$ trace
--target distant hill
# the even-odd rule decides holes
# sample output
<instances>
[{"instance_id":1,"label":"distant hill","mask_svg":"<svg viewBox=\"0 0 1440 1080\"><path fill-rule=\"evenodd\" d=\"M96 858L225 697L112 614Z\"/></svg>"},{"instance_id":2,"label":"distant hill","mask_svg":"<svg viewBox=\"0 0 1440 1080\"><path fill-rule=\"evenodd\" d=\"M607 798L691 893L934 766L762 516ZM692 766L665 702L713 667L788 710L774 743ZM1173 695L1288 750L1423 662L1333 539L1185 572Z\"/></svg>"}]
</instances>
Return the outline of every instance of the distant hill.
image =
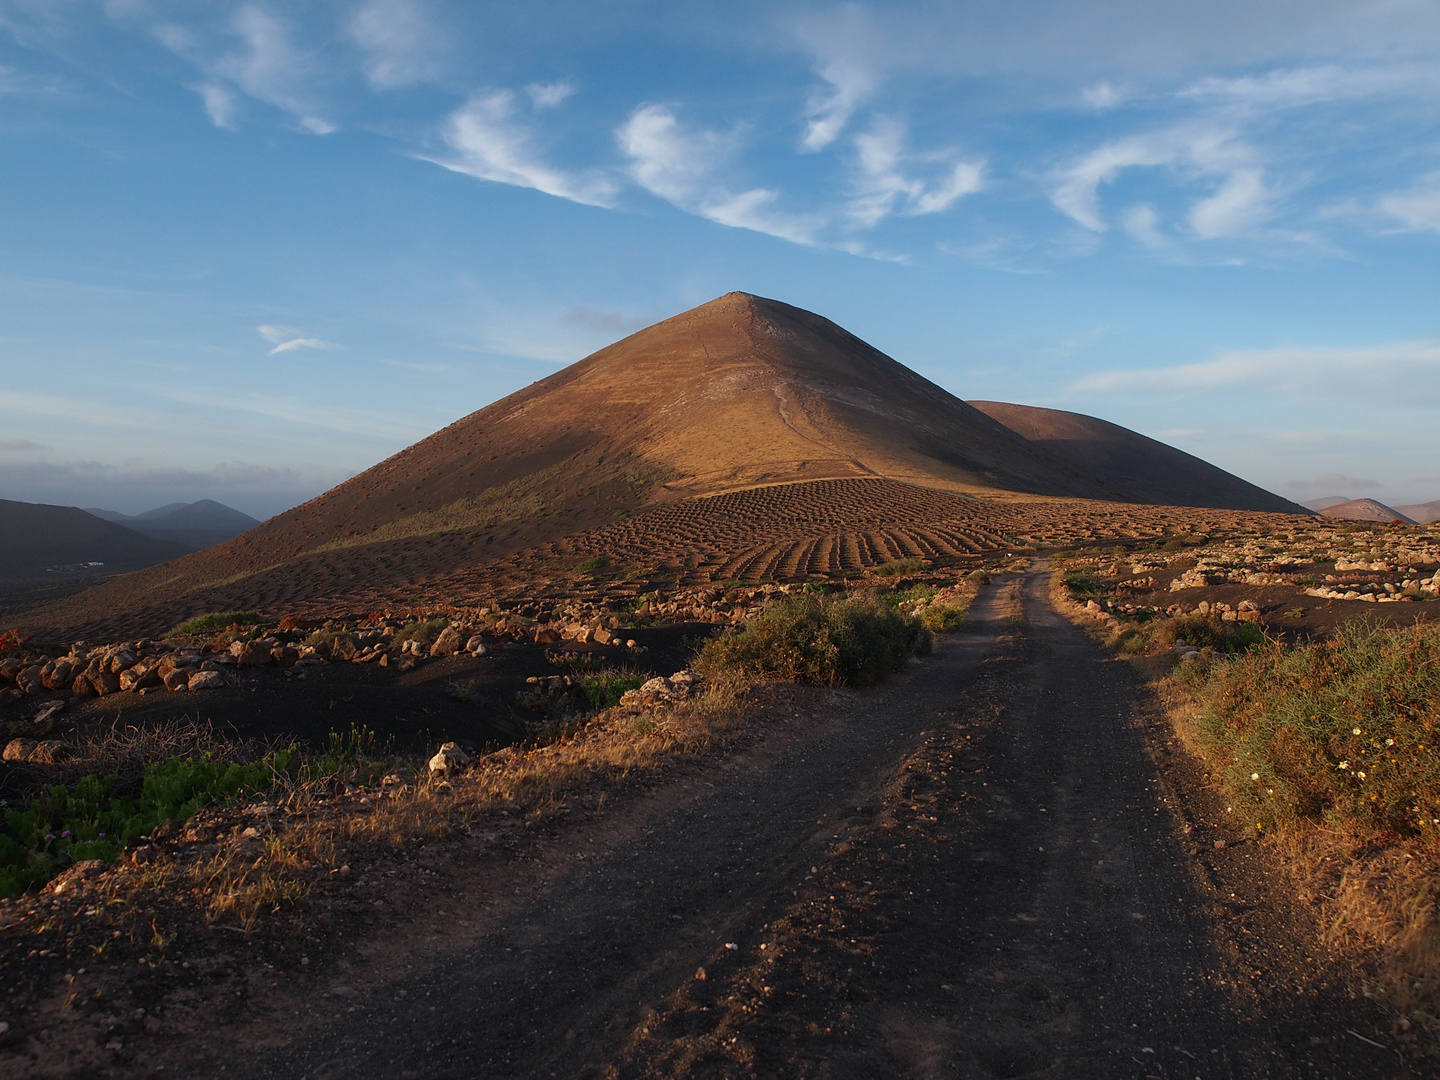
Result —
<instances>
[{"instance_id":1,"label":"distant hill","mask_svg":"<svg viewBox=\"0 0 1440 1080\"><path fill-rule=\"evenodd\" d=\"M1069 465L1132 493L1140 501L1158 504L1305 514L1305 508L1246 481L1192 455L1118 425L1100 419L1072 412L989 401L970 401L973 406Z\"/></svg>"},{"instance_id":2,"label":"distant hill","mask_svg":"<svg viewBox=\"0 0 1440 1080\"><path fill-rule=\"evenodd\" d=\"M144 536L116 523L104 521L78 508L0 500L0 580L10 583L44 580L51 576L96 571L107 573L138 570L184 555L189 550L176 542Z\"/></svg>"},{"instance_id":3,"label":"distant hill","mask_svg":"<svg viewBox=\"0 0 1440 1080\"><path fill-rule=\"evenodd\" d=\"M1409 504L1395 507L1396 510L1420 524L1429 524L1440 520L1440 500L1435 500L1430 502L1421 504Z\"/></svg>"},{"instance_id":4,"label":"distant hill","mask_svg":"<svg viewBox=\"0 0 1440 1080\"><path fill-rule=\"evenodd\" d=\"M1055 497L1306 513L1301 508L1172 448L1105 422L1061 413L1084 431L1054 443L1024 435L917 374L826 318L776 301L736 292L637 332L435 433L301 506L163 569L113 581L32 614L37 625L83 625L149 610L156 624L218 605L373 604L379 596L412 593L411 584L481 567L621 521L668 513L690 499L778 486L840 482L847 491L880 479L978 501L985 507ZM902 556L870 551L860 563ZM753 542L740 531L731 539L745 549Z\"/></svg>"},{"instance_id":5,"label":"distant hill","mask_svg":"<svg viewBox=\"0 0 1440 1080\"><path fill-rule=\"evenodd\" d=\"M131 517L111 510L86 508L86 512L153 538L170 541L183 545L189 551L197 551L229 540L260 524L258 520L216 501L205 499L190 504L173 503Z\"/></svg>"},{"instance_id":6,"label":"distant hill","mask_svg":"<svg viewBox=\"0 0 1440 1080\"><path fill-rule=\"evenodd\" d=\"M1318 512L1346 502L1352 501L1350 496L1326 496L1302 501L1300 505Z\"/></svg>"},{"instance_id":7,"label":"distant hill","mask_svg":"<svg viewBox=\"0 0 1440 1080\"><path fill-rule=\"evenodd\" d=\"M1330 506L1320 511L1321 516L1340 519L1379 522L1387 522L1399 521L1406 524L1417 524L1417 521L1395 509L1372 499L1364 498L1351 500Z\"/></svg>"}]
</instances>

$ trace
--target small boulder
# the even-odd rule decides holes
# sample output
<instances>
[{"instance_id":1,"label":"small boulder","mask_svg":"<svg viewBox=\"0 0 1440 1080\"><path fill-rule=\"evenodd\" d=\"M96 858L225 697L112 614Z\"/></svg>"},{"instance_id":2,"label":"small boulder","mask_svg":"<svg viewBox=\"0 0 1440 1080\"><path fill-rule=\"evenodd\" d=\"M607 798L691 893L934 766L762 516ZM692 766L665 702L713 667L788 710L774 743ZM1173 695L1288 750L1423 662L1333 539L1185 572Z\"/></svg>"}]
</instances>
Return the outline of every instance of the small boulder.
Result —
<instances>
[{"instance_id":1,"label":"small boulder","mask_svg":"<svg viewBox=\"0 0 1440 1080\"><path fill-rule=\"evenodd\" d=\"M167 690L174 691L187 691L190 677L197 673L192 669L172 668L164 674L162 681Z\"/></svg>"},{"instance_id":2,"label":"small boulder","mask_svg":"<svg viewBox=\"0 0 1440 1080\"><path fill-rule=\"evenodd\" d=\"M439 635L432 646L431 651L432 655L440 657L453 655L461 650L462 641L458 632L455 628L447 626Z\"/></svg>"},{"instance_id":3,"label":"small boulder","mask_svg":"<svg viewBox=\"0 0 1440 1080\"><path fill-rule=\"evenodd\" d=\"M460 770L471 761L470 756L462 750L453 742L447 742L441 746L437 752L429 761L429 769L432 775L439 774L444 775Z\"/></svg>"},{"instance_id":4,"label":"small boulder","mask_svg":"<svg viewBox=\"0 0 1440 1080\"><path fill-rule=\"evenodd\" d=\"M62 743L52 740L43 740L38 743L26 758L26 763L34 765L53 765L58 763L65 757L65 748Z\"/></svg>"},{"instance_id":5,"label":"small boulder","mask_svg":"<svg viewBox=\"0 0 1440 1080\"><path fill-rule=\"evenodd\" d=\"M119 676L107 670L96 668L87 671L87 676L96 695L101 697L118 692L119 688Z\"/></svg>"},{"instance_id":6,"label":"small boulder","mask_svg":"<svg viewBox=\"0 0 1440 1080\"><path fill-rule=\"evenodd\" d=\"M46 723L65 708L65 703L62 699L46 703L37 710L33 718L33 722L38 725Z\"/></svg>"},{"instance_id":7,"label":"small boulder","mask_svg":"<svg viewBox=\"0 0 1440 1080\"><path fill-rule=\"evenodd\" d=\"M72 694L79 698L87 698L95 696L95 689L87 675L83 672L74 677L71 687Z\"/></svg>"},{"instance_id":8,"label":"small boulder","mask_svg":"<svg viewBox=\"0 0 1440 1080\"><path fill-rule=\"evenodd\" d=\"M187 688L192 691L203 689L221 688L225 686L224 678L219 671L200 671L192 674L188 677Z\"/></svg>"},{"instance_id":9,"label":"small boulder","mask_svg":"<svg viewBox=\"0 0 1440 1080\"><path fill-rule=\"evenodd\" d=\"M37 740L20 737L10 740L5 746L3 752L3 760L7 762L25 763L38 745Z\"/></svg>"},{"instance_id":10,"label":"small boulder","mask_svg":"<svg viewBox=\"0 0 1440 1080\"><path fill-rule=\"evenodd\" d=\"M37 694L44 689L41 673L41 667L33 665L21 670L16 677L16 685L21 692L27 695Z\"/></svg>"}]
</instances>

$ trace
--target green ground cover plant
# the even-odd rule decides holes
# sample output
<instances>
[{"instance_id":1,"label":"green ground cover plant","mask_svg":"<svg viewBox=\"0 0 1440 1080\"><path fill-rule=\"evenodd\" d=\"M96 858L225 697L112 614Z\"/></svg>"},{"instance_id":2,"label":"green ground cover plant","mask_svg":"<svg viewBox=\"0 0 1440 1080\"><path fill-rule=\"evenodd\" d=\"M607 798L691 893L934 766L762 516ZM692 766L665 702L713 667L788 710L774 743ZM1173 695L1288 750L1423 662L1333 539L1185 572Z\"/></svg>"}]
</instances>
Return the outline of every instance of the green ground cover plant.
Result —
<instances>
[{"instance_id":1,"label":"green ground cover plant","mask_svg":"<svg viewBox=\"0 0 1440 1080\"><path fill-rule=\"evenodd\" d=\"M173 630L170 636L179 636L215 633L229 629L254 626L260 624L260 616L255 611L234 611L221 613L209 613L195 617L182 623Z\"/></svg>"},{"instance_id":2,"label":"green ground cover plant","mask_svg":"<svg viewBox=\"0 0 1440 1080\"><path fill-rule=\"evenodd\" d=\"M1440 839L1440 627L1422 626L1395 631L1360 620L1344 625L1331 639L1290 648L1273 643L1216 668L1201 688L1200 734L1213 760L1223 765L1226 782L1257 825L1268 827L1299 818L1320 822L1358 823L1383 835Z\"/></svg>"},{"instance_id":3,"label":"green ground cover plant","mask_svg":"<svg viewBox=\"0 0 1440 1080\"><path fill-rule=\"evenodd\" d=\"M397 632L393 640L398 645L408 640L413 640L425 645L429 645L433 643L450 623L444 617L426 620L419 620L408 623Z\"/></svg>"},{"instance_id":4,"label":"green ground cover plant","mask_svg":"<svg viewBox=\"0 0 1440 1080\"><path fill-rule=\"evenodd\" d=\"M46 882L74 862L92 859L115 860L133 837L147 835L164 820L184 821L210 802L241 797L267 789L290 768L294 752L287 748L250 763L175 758L146 768L138 795L133 798L117 792L117 776L89 774L71 786L54 785L32 800L25 810L7 810L5 831L0 833L0 895L12 898Z\"/></svg>"},{"instance_id":5,"label":"green ground cover plant","mask_svg":"<svg viewBox=\"0 0 1440 1080\"><path fill-rule=\"evenodd\" d=\"M901 669L910 658L928 653L933 644L930 632L921 620L876 597L843 598L803 595L792 598L757 615L741 626L706 640L699 653L696 664L705 675L738 672L750 677L826 685L870 685Z\"/></svg>"}]
</instances>

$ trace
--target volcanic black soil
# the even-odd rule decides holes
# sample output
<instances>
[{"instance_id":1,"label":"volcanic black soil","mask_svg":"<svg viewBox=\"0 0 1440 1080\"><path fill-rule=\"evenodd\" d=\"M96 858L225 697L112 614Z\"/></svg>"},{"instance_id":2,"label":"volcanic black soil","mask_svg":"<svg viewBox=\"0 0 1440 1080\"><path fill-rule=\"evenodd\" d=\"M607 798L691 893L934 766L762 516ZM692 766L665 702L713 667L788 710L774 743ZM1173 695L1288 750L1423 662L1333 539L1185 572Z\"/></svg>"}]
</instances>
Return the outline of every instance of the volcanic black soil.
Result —
<instances>
[{"instance_id":1,"label":"volcanic black soil","mask_svg":"<svg viewBox=\"0 0 1440 1080\"><path fill-rule=\"evenodd\" d=\"M1356 977L1313 947L1307 912L1286 903L1284 881L1209 793L1136 675L1048 609L1042 575L985 591L965 628L893 682L872 691L800 694L794 715L773 716L759 738L727 758L682 769L669 781L584 813L547 838L505 823L420 855L396 877L360 867L354 891L365 929L301 966L293 952L247 970L179 973L174 991L151 987L155 1033L129 1036L117 1075L269 1077L774 1077L1373 1077L1409 1075L1374 1005L1339 988Z\"/></svg>"}]
</instances>

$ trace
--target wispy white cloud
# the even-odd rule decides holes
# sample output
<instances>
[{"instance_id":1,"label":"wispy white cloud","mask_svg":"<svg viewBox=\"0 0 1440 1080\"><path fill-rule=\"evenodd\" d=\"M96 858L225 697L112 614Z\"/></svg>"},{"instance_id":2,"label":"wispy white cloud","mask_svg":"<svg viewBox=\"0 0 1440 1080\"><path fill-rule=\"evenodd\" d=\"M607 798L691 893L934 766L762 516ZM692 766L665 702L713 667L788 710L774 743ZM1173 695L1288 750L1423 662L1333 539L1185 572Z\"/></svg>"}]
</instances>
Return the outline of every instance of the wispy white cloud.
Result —
<instances>
[{"instance_id":1,"label":"wispy white cloud","mask_svg":"<svg viewBox=\"0 0 1440 1080\"><path fill-rule=\"evenodd\" d=\"M1088 230L1099 233L1110 228L1100 207L1100 187L1114 183L1123 171L1136 168L1169 168L1180 181L1191 184L1215 184L1210 193L1194 202L1187 217L1194 234L1203 239L1237 236L1265 221L1272 196L1255 151L1232 130L1205 124L1185 124L1165 131L1115 140L1098 148L1059 172L1050 198L1055 207ZM1158 219L1150 218L1152 230Z\"/></svg>"},{"instance_id":2,"label":"wispy white cloud","mask_svg":"<svg viewBox=\"0 0 1440 1080\"><path fill-rule=\"evenodd\" d=\"M1159 219L1154 207L1149 204L1136 204L1127 209L1122 219L1124 229L1131 237L1152 248L1163 247L1169 242L1159 229Z\"/></svg>"},{"instance_id":3,"label":"wispy white cloud","mask_svg":"<svg viewBox=\"0 0 1440 1080\"><path fill-rule=\"evenodd\" d=\"M261 337L274 346L267 355L275 355L301 349L332 350L342 348L339 344L322 339L302 336L300 331L292 327L263 324L256 328Z\"/></svg>"},{"instance_id":4,"label":"wispy white cloud","mask_svg":"<svg viewBox=\"0 0 1440 1080\"><path fill-rule=\"evenodd\" d=\"M859 107L874 94L880 82L880 55L875 47L876 37L870 12L858 4L849 3L827 10L824 14L801 20L795 28L799 41L814 59L814 71L824 83L809 94L803 116L804 125L799 147L804 152L818 152L830 146L842 134Z\"/></svg>"},{"instance_id":5,"label":"wispy white cloud","mask_svg":"<svg viewBox=\"0 0 1440 1080\"><path fill-rule=\"evenodd\" d=\"M1440 89L1440 74L1434 66L1411 63L1392 63L1383 65L1347 66L1336 64L1297 68L1284 68L1236 77L1205 77L1180 90L1178 98L1204 103L1218 102L1265 109L1293 108L1393 93L1433 92Z\"/></svg>"},{"instance_id":6,"label":"wispy white cloud","mask_svg":"<svg viewBox=\"0 0 1440 1080\"><path fill-rule=\"evenodd\" d=\"M224 129L231 130L235 129L238 112L238 104L235 94L228 88L216 82L209 82L189 87L202 97L207 114L215 126Z\"/></svg>"},{"instance_id":7,"label":"wispy white cloud","mask_svg":"<svg viewBox=\"0 0 1440 1080\"><path fill-rule=\"evenodd\" d=\"M1189 212L1189 221L1196 234L1205 239L1237 235L1257 225L1266 217L1270 195L1261 171L1254 168L1243 168L1232 171L1214 194L1196 203Z\"/></svg>"},{"instance_id":8,"label":"wispy white cloud","mask_svg":"<svg viewBox=\"0 0 1440 1080\"><path fill-rule=\"evenodd\" d=\"M1104 79L1082 90L1082 97L1088 106L1097 110L1105 110L1112 109L1126 102L1131 97L1130 90Z\"/></svg>"},{"instance_id":9,"label":"wispy white cloud","mask_svg":"<svg viewBox=\"0 0 1440 1080\"><path fill-rule=\"evenodd\" d=\"M204 80L191 88L200 94L212 122L221 127L232 127L237 113L233 96L234 89L291 115L303 131L324 136L336 130L336 125L324 116L317 87L328 74L314 54L293 44L291 27L262 7L250 3L237 8L225 26L224 37L239 40L239 47L215 56L200 33L173 22L157 22L150 27L157 40L202 71Z\"/></svg>"},{"instance_id":10,"label":"wispy white cloud","mask_svg":"<svg viewBox=\"0 0 1440 1080\"><path fill-rule=\"evenodd\" d=\"M572 83L566 80L547 83L534 83L527 86L526 90L536 108L554 108L561 104L575 93L575 88Z\"/></svg>"},{"instance_id":11,"label":"wispy white cloud","mask_svg":"<svg viewBox=\"0 0 1440 1080\"><path fill-rule=\"evenodd\" d=\"M1431 175L1409 190L1391 193L1382 197L1377 204L1381 212L1404 223L1408 229L1420 231L1429 230L1440 232L1440 172Z\"/></svg>"},{"instance_id":12,"label":"wispy white cloud","mask_svg":"<svg viewBox=\"0 0 1440 1080\"><path fill-rule=\"evenodd\" d=\"M11 453L25 453L37 451L43 449L41 445L27 439L9 439L0 441L0 452Z\"/></svg>"},{"instance_id":13,"label":"wispy white cloud","mask_svg":"<svg viewBox=\"0 0 1440 1080\"><path fill-rule=\"evenodd\" d=\"M444 47L444 36L431 22L425 11L412 0L366 0L352 16L349 27L350 36L362 52L364 70L369 83L377 89L387 90L424 81L435 76Z\"/></svg>"},{"instance_id":14,"label":"wispy white cloud","mask_svg":"<svg viewBox=\"0 0 1440 1080\"><path fill-rule=\"evenodd\" d=\"M1179 366L1102 372L1082 378L1073 385L1076 391L1160 396L1202 392L1231 393L1244 390L1295 393L1382 404L1397 409L1440 409L1440 338L1358 348L1290 347L1246 351L1224 350L1212 360Z\"/></svg>"},{"instance_id":15,"label":"wispy white cloud","mask_svg":"<svg viewBox=\"0 0 1440 1080\"><path fill-rule=\"evenodd\" d=\"M647 105L635 110L617 132L618 143L630 162L630 175L639 185L680 208L723 225L751 230L802 244L814 244L823 221L815 215L793 214L774 209L780 195L775 189L758 187L735 192L714 175L739 143L736 135L704 130L686 130L666 105Z\"/></svg>"},{"instance_id":16,"label":"wispy white cloud","mask_svg":"<svg viewBox=\"0 0 1440 1080\"><path fill-rule=\"evenodd\" d=\"M453 152L453 156L424 158L453 171L489 181L536 190L585 205L612 206L618 189L613 179L598 169L570 172L546 163L536 147L533 132L520 117L513 92L499 91L473 98L450 116L443 137Z\"/></svg>"},{"instance_id":17,"label":"wispy white cloud","mask_svg":"<svg viewBox=\"0 0 1440 1080\"><path fill-rule=\"evenodd\" d=\"M814 152L825 149L840 136L857 108L875 89L875 78L864 66L846 58L833 58L823 63L818 72L827 85L811 94L805 112L805 128L800 145L805 151Z\"/></svg>"},{"instance_id":18,"label":"wispy white cloud","mask_svg":"<svg viewBox=\"0 0 1440 1080\"><path fill-rule=\"evenodd\" d=\"M905 166L912 163L914 156L907 152L905 127L896 120L881 117L870 130L855 139L859 170L858 193L849 206L849 218L868 229L896 211L908 215L921 215L942 212L960 198L984 189L984 161L945 162L939 178L930 183L905 175ZM938 155L925 155L933 166Z\"/></svg>"}]
</instances>

